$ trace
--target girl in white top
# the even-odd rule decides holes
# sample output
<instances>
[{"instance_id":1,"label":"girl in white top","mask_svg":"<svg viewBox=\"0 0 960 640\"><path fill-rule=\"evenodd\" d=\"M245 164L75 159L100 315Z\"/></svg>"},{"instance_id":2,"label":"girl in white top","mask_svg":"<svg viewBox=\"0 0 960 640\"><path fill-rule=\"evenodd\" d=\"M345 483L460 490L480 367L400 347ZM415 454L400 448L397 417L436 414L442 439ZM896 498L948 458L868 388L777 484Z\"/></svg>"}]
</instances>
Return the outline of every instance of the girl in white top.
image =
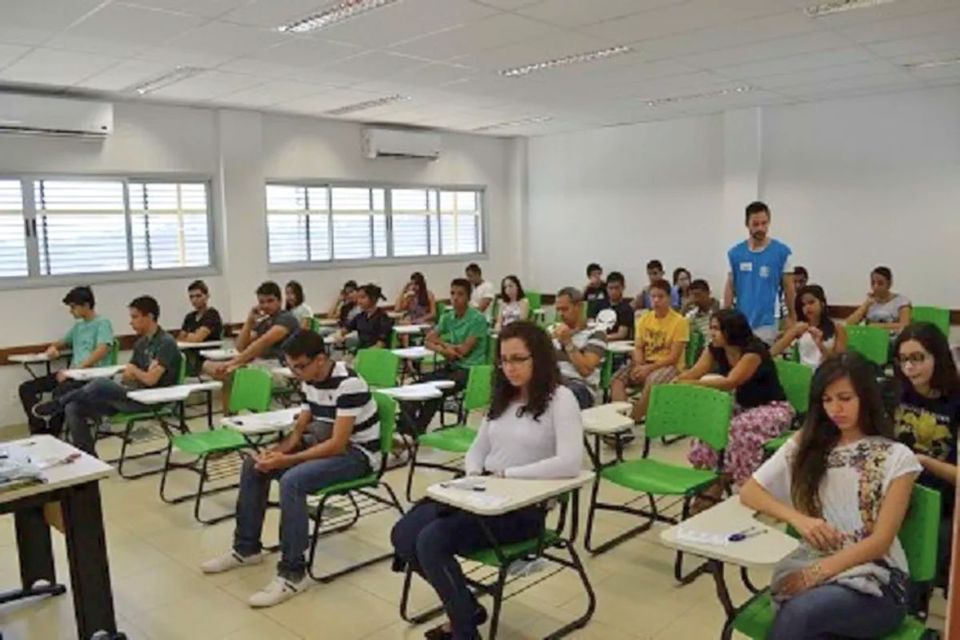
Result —
<instances>
[{"instance_id":1,"label":"girl in white top","mask_svg":"<svg viewBox=\"0 0 960 640\"><path fill-rule=\"evenodd\" d=\"M499 477L539 479L573 477L581 471L583 453L580 409L573 393L561 384L552 343L543 330L531 323L522 321L506 326L500 336L498 364L493 377L490 410L465 458L466 473L471 475L488 474ZM425 499L403 516L393 529L391 537L399 564L409 565L428 581L440 597L450 621L426 632L425 638L480 638L477 629L486 619L486 613L468 589L457 556L491 546L484 528L502 545L538 537L544 526L545 513L539 505L484 519L484 527L479 527L475 516Z\"/></svg>"},{"instance_id":2,"label":"girl in white top","mask_svg":"<svg viewBox=\"0 0 960 640\"><path fill-rule=\"evenodd\" d=\"M905 616L908 565L897 535L908 508L913 487L921 468L910 449L893 440L893 426L884 407L873 366L855 352L829 357L817 370L812 385L810 410L804 428L759 469L741 490L741 503L791 525L804 538L801 546L776 567L770 588L779 607L769 637L779 640L811 640L827 637L880 638L896 630Z\"/></svg>"},{"instance_id":3,"label":"girl in white top","mask_svg":"<svg viewBox=\"0 0 960 640\"><path fill-rule=\"evenodd\" d=\"M529 304L519 279L513 275L509 275L502 279L501 288L501 304L495 325L495 329L498 333L502 328L516 321L529 319Z\"/></svg>"},{"instance_id":4,"label":"girl in white top","mask_svg":"<svg viewBox=\"0 0 960 640\"><path fill-rule=\"evenodd\" d=\"M911 301L905 296L891 291L892 281L892 272L888 267L878 266L871 273L871 290L866 299L851 316L847 317L846 324L851 325L859 324L865 320L867 324L889 330L893 334L898 333L911 322L912 310Z\"/></svg>"},{"instance_id":5,"label":"girl in white top","mask_svg":"<svg viewBox=\"0 0 960 640\"><path fill-rule=\"evenodd\" d=\"M828 317L827 303L823 289L818 285L809 285L801 288L797 293L795 299L796 317L801 320L788 329L771 349L771 356L778 356L796 342L798 347L799 362L814 369L830 354L846 352L847 333L844 325Z\"/></svg>"},{"instance_id":6,"label":"girl in white top","mask_svg":"<svg viewBox=\"0 0 960 640\"><path fill-rule=\"evenodd\" d=\"M304 293L302 285L297 281L289 281L285 287L285 307L297 320L300 324L301 328L306 330L311 328L311 320L313 316L312 309L304 302Z\"/></svg>"}]
</instances>

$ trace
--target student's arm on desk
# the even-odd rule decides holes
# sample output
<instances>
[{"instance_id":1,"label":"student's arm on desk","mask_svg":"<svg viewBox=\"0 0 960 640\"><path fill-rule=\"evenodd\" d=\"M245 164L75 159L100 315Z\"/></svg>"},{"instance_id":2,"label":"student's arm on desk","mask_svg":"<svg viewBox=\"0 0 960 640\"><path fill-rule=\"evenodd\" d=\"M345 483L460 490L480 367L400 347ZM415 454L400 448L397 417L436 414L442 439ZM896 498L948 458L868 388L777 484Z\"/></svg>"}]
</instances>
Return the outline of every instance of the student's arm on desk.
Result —
<instances>
[{"instance_id":1,"label":"student's arm on desk","mask_svg":"<svg viewBox=\"0 0 960 640\"><path fill-rule=\"evenodd\" d=\"M714 366L714 358L709 348L705 348L694 366L681 373L677 378L675 382L682 383L696 383L704 376L712 371Z\"/></svg>"},{"instance_id":2,"label":"student's arm on desk","mask_svg":"<svg viewBox=\"0 0 960 640\"><path fill-rule=\"evenodd\" d=\"M271 453L288 454L296 449L300 443L307 428L313 419L310 409L305 407L298 415L291 432L276 445L263 454L254 457L258 459L267 453Z\"/></svg>"},{"instance_id":3,"label":"student's arm on desk","mask_svg":"<svg viewBox=\"0 0 960 640\"><path fill-rule=\"evenodd\" d=\"M279 325L275 325L263 335L256 338L228 363L227 369L231 371L243 365L252 361L267 351L276 344L282 342L290 333L287 328Z\"/></svg>"},{"instance_id":4,"label":"student's arm on desk","mask_svg":"<svg viewBox=\"0 0 960 640\"><path fill-rule=\"evenodd\" d=\"M334 422L332 435L329 439L301 451L293 453L268 452L258 460L256 467L260 472L288 468L307 461L324 458L328 458L343 454L347 449L355 420L355 416L338 416Z\"/></svg>"},{"instance_id":5,"label":"student's arm on desk","mask_svg":"<svg viewBox=\"0 0 960 640\"><path fill-rule=\"evenodd\" d=\"M210 328L206 326L200 326L197 330L190 332L181 331L178 339L182 342L193 343L205 342L211 334Z\"/></svg>"},{"instance_id":6,"label":"student's arm on desk","mask_svg":"<svg viewBox=\"0 0 960 640\"><path fill-rule=\"evenodd\" d=\"M145 387L151 388L156 386L166 369L158 360L152 360L147 370L141 369L132 363L128 363L125 368L123 374L123 379L135 381L141 384Z\"/></svg>"},{"instance_id":7,"label":"student's arm on desk","mask_svg":"<svg viewBox=\"0 0 960 640\"><path fill-rule=\"evenodd\" d=\"M724 391L733 391L751 379L759 367L762 361L760 356L754 353L745 353L729 373L725 376L712 377L708 379L698 379L692 380L684 377L681 382L712 388Z\"/></svg>"}]
</instances>

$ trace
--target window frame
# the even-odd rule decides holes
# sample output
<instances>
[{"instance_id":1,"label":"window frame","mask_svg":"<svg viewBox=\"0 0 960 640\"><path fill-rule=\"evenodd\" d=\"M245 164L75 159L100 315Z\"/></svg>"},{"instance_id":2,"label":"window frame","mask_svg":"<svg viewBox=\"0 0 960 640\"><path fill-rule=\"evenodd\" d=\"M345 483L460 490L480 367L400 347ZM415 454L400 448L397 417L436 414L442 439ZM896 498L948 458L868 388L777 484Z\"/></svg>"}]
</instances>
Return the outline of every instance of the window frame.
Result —
<instances>
[{"instance_id":1,"label":"window frame","mask_svg":"<svg viewBox=\"0 0 960 640\"><path fill-rule=\"evenodd\" d=\"M30 234L26 239L28 276L0 278L0 290L32 289L69 286L81 281L86 284L173 279L221 275L220 254L218 243L220 223L218 213L221 209L215 179L209 175L194 173L156 173L152 172L118 173L103 172L97 174L36 172L6 173L0 172L0 180L20 181L24 223L30 227ZM123 183L124 216L125 220L128 269L123 271L83 272L54 275L44 275L40 273L42 261L37 230L38 211L35 203L34 184L37 180L52 181L116 182ZM207 239L210 262L209 266L133 270L133 258L132 212L130 206L130 183L203 183L207 188Z\"/></svg>"},{"instance_id":2,"label":"window frame","mask_svg":"<svg viewBox=\"0 0 960 640\"><path fill-rule=\"evenodd\" d=\"M390 266L428 263L455 263L488 259L489 219L487 213L487 189L486 185L464 184L417 183L384 181L363 181L314 178L267 178L264 184L264 194L267 186L348 188L385 189L384 204L385 208L387 256L356 259L341 259L297 261L274 263L270 261L269 244L268 211L264 200L264 213L262 221L268 273L285 273L309 270L341 269L353 266ZM470 191L476 192L480 209L479 219L480 231L478 237L481 247L480 252L411 256L394 256L393 217L393 189L402 190ZM335 255L331 230L331 256ZM438 238L442 237L442 231L438 229ZM439 209L435 212L439 216ZM371 228L371 241L373 236Z\"/></svg>"}]
</instances>

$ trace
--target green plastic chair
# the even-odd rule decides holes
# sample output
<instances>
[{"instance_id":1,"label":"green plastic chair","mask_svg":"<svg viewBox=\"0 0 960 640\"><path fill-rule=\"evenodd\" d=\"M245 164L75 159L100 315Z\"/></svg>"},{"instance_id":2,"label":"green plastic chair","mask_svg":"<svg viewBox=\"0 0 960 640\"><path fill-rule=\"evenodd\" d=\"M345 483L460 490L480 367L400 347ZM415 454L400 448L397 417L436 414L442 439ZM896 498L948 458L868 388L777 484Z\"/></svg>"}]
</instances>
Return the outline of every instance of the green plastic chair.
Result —
<instances>
[{"instance_id":1,"label":"green plastic chair","mask_svg":"<svg viewBox=\"0 0 960 640\"><path fill-rule=\"evenodd\" d=\"M775 363L780 383L783 388L788 400L796 414L794 424L799 425L809 408L810 392L814 370L797 362L776 358ZM797 431L789 430L778 436L764 443L763 448L766 457L771 455L787 442Z\"/></svg>"},{"instance_id":2,"label":"green plastic chair","mask_svg":"<svg viewBox=\"0 0 960 640\"><path fill-rule=\"evenodd\" d=\"M216 428L204 432L172 434L168 432L169 440L160 485L160 499L169 504L179 503L190 499L194 500L193 518L204 524L211 524L233 517L233 512L210 518L203 517L201 513L202 497L237 488L237 483L205 490L205 483L210 480L209 464L252 445L243 434L229 428ZM272 375L263 369L247 367L234 372L233 385L228 408L231 414L238 414L243 412L260 413L270 410L272 390ZM168 473L176 469L190 470L198 475L197 492L169 498L165 491ZM170 461L174 450L195 457L190 462L177 463Z\"/></svg>"},{"instance_id":3,"label":"green plastic chair","mask_svg":"<svg viewBox=\"0 0 960 640\"><path fill-rule=\"evenodd\" d=\"M943 333L945 337L949 338L950 328L950 313L949 309L931 306L916 306L912 308L911 318L911 322L927 322L933 324Z\"/></svg>"},{"instance_id":4,"label":"green plastic chair","mask_svg":"<svg viewBox=\"0 0 960 640\"><path fill-rule=\"evenodd\" d=\"M633 460L616 460L599 468L593 485L585 535L585 547L594 554L599 554L647 530L657 521L676 524L675 520L657 512L654 496L662 495L683 496L682 520L688 518L691 500L714 483L720 478L719 470L702 470L645 457ZM655 385L651 391L650 402L645 424L645 439L650 440L672 436L688 436L697 438L722 454L727 443L733 407L733 395L721 391L693 385ZM645 522L599 545L595 545L592 540L594 518L598 510L614 511L645 517ZM639 509L625 504L601 503L598 498L601 479L628 490L648 495L650 510ZM678 581L682 581L682 554L678 552L674 569Z\"/></svg>"},{"instance_id":5,"label":"green plastic chair","mask_svg":"<svg viewBox=\"0 0 960 640\"><path fill-rule=\"evenodd\" d=\"M121 449L119 458L107 462L117 464L118 475L126 479L135 479L163 472L161 467L133 473L124 470L125 463L131 460L164 454L167 448L166 436L162 434L150 439L164 440L164 446L132 454L128 453L129 446L134 443L133 430L135 425L142 422L157 421L165 429L167 419L177 420L179 430L183 431L187 429L182 410L182 403L173 403L165 405L158 405L144 411L126 412L118 412L108 417L108 422L111 426L120 428L97 432L97 440L112 437L121 438ZM183 384L186 377L186 357L180 352L178 375L174 384L178 385ZM177 417L178 406L181 410Z\"/></svg>"},{"instance_id":6,"label":"green plastic chair","mask_svg":"<svg viewBox=\"0 0 960 640\"><path fill-rule=\"evenodd\" d=\"M689 339L685 351L685 360L686 368L692 368L696 363L706 345L706 340L702 333L693 327L691 322L689 333Z\"/></svg>"},{"instance_id":7,"label":"green plastic chair","mask_svg":"<svg viewBox=\"0 0 960 640\"><path fill-rule=\"evenodd\" d=\"M614 360L614 354L610 352L605 352L602 364L599 386L603 396L604 401L609 401L610 391L612 381L614 372L613 368Z\"/></svg>"},{"instance_id":8,"label":"green plastic chair","mask_svg":"<svg viewBox=\"0 0 960 640\"><path fill-rule=\"evenodd\" d=\"M916 484L912 493L910 507L900 529L898 536L907 557L911 580L918 583L929 582L935 578L937 567L938 530L940 521L941 497L939 492ZM724 637L729 637L728 632L731 628L754 640L766 640L775 617L769 590L764 590L750 601L726 627ZM895 632L879 640L922 640L926 630L925 625L918 619L909 615Z\"/></svg>"},{"instance_id":9,"label":"green plastic chair","mask_svg":"<svg viewBox=\"0 0 960 640\"><path fill-rule=\"evenodd\" d=\"M881 367L885 367L889 360L890 340L890 333L884 329L867 325L852 325L847 327L847 348L852 351L856 351L867 359Z\"/></svg>"},{"instance_id":10,"label":"green plastic chair","mask_svg":"<svg viewBox=\"0 0 960 640\"><path fill-rule=\"evenodd\" d=\"M401 517L404 512L391 486L382 479L387 466L387 461L393 447L393 437L396 425L397 405L395 400L379 392L373 392L373 398L377 405L380 430L380 462L377 470L363 477L331 485L313 493L320 498L314 514L314 524L307 567L312 578L327 583L338 577L382 561L394 558L392 553L387 553L357 562L336 571L320 575L315 574L313 568L319 537L345 530L353 526L361 517L395 508ZM346 496L354 510L350 516L335 516L332 522L324 523L324 508L328 500L340 496ZM383 489L388 497L373 493L379 489ZM346 517L346 523L338 520Z\"/></svg>"},{"instance_id":11,"label":"green plastic chair","mask_svg":"<svg viewBox=\"0 0 960 640\"><path fill-rule=\"evenodd\" d=\"M118 364L119 355L120 349L120 345L119 341L115 340L112 344L106 360L105 366L114 366Z\"/></svg>"},{"instance_id":12,"label":"green plastic chair","mask_svg":"<svg viewBox=\"0 0 960 640\"><path fill-rule=\"evenodd\" d=\"M371 389L397 387L397 379L400 369L400 360L398 356L388 349L366 348L358 351L354 365L357 374L366 381Z\"/></svg>"},{"instance_id":13,"label":"green plastic chair","mask_svg":"<svg viewBox=\"0 0 960 640\"><path fill-rule=\"evenodd\" d=\"M525 296L528 302L529 310L531 314L536 311L542 308L542 295L541 293L526 291Z\"/></svg>"},{"instance_id":14,"label":"green plastic chair","mask_svg":"<svg viewBox=\"0 0 960 640\"><path fill-rule=\"evenodd\" d=\"M476 436L476 429L466 424L469 413L489 406L491 398L491 385L493 369L492 365L477 365L470 368L464 398L461 422L455 425L445 426L430 432L414 436L410 451L409 469L406 486L406 496L408 501L412 501L412 487L415 470L419 467L438 469L461 475L462 470L448 463L430 463L417 460L418 450L424 446L437 450L462 455L468 451Z\"/></svg>"}]
</instances>

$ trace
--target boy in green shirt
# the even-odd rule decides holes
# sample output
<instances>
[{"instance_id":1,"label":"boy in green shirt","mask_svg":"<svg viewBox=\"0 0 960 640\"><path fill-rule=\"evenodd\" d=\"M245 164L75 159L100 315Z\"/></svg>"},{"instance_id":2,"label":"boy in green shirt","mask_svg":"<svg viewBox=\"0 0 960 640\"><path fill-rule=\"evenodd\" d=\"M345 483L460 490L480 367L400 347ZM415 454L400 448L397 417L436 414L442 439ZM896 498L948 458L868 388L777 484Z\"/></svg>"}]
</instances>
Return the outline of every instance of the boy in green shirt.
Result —
<instances>
[{"instance_id":1,"label":"boy in green shirt","mask_svg":"<svg viewBox=\"0 0 960 640\"><path fill-rule=\"evenodd\" d=\"M107 365L114 340L113 330L109 320L94 313L95 298L91 288L87 286L78 286L70 290L62 300L68 307L71 315L76 321L62 339L51 344L44 353L51 360L59 358L61 350L68 348L72 351L70 368L87 368ZM58 435L62 429L62 416L57 416L48 422L32 415L32 408L39 403L44 393L52 393L57 397L84 384L84 382L67 379L60 370L54 373L22 383L19 388L19 396L27 417L31 434L46 433Z\"/></svg>"}]
</instances>

